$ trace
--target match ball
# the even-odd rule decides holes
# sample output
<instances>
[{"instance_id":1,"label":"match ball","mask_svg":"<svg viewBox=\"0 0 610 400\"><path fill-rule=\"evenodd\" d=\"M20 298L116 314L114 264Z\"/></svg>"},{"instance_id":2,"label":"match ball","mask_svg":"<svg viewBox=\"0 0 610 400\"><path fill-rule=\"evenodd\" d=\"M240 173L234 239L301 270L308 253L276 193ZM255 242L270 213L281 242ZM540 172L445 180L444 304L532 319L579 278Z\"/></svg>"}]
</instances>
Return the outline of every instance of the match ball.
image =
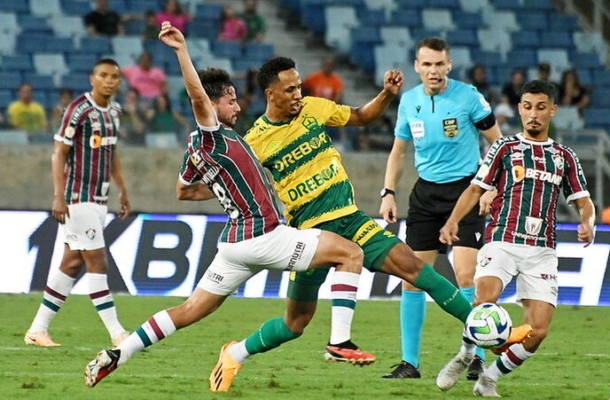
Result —
<instances>
[{"instance_id":1,"label":"match ball","mask_svg":"<svg viewBox=\"0 0 610 400\"><path fill-rule=\"evenodd\" d=\"M512 322L509 313L502 307L493 303L483 303L473 308L468 317L464 329L464 336L481 348L489 349L498 347L502 345L508 340L512 326Z\"/></svg>"}]
</instances>

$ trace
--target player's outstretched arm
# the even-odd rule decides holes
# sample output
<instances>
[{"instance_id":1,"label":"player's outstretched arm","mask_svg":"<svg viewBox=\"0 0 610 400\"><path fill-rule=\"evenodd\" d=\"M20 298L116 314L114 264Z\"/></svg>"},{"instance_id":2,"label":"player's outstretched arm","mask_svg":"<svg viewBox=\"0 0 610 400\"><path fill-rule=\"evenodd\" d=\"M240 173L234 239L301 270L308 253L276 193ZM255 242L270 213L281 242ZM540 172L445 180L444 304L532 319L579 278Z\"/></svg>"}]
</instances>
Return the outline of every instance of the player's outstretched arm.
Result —
<instances>
[{"instance_id":1,"label":"player's outstretched arm","mask_svg":"<svg viewBox=\"0 0 610 400\"><path fill-rule=\"evenodd\" d=\"M218 125L215 113L211 102L201 83L199 77L188 52L186 41L183 34L169 23L166 21L162 23L159 39L166 45L175 50L179 62L187 93L191 101L193 111L198 125L209 127Z\"/></svg>"},{"instance_id":2,"label":"player's outstretched arm","mask_svg":"<svg viewBox=\"0 0 610 400\"><path fill-rule=\"evenodd\" d=\"M381 92L374 98L365 104L357 108L352 108L350 117L346 125L361 126L367 125L384 114L387 108L396 95L399 93L404 81L402 72L393 70L391 71L386 71L383 82L384 86Z\"/></svg>"}]
</instances>

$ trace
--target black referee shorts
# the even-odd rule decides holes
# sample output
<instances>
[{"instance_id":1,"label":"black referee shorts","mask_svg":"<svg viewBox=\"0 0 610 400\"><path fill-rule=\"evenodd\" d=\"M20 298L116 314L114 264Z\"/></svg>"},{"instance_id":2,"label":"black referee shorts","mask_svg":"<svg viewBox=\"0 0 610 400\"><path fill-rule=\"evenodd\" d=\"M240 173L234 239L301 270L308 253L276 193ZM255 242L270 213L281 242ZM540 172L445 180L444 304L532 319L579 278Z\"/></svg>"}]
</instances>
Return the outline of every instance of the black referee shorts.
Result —
<instances>
[{"instance_id":1,"label":"black referee shorts","mask_svg":"<svg viewBox=\"0 0 610 400\"><path fill-rule=\"evenodd\" d=\"M437 250L441 253L446 253L447 247L439 241L439 231L448 219L460 195L470 184L475 175L473 175L457 181L440 184L426 181L420 178L416 182L409 198L409 207L407 219L406 243L415 251L422 251ZM484 243L485 216L478 216L479 208L477 204L459 224L459 233L460 241L453 243L453 246L460 246L480 249Z\"/></svg>"}]
</instances>

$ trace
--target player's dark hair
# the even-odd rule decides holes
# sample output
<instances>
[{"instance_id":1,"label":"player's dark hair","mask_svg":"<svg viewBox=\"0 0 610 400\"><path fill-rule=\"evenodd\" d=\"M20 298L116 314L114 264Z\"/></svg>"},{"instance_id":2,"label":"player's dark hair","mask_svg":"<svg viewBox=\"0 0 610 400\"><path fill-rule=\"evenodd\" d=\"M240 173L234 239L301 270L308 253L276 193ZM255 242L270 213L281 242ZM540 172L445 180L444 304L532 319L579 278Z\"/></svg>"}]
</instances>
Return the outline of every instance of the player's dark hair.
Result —
<instances>
[{"instance_id":1,"label":"player's dark hair","mask_svg":"<svg viewBox=\"0 0 610 400\"><path fill-rule=\"evenodd\" d=\"M216 68L209 68L207 69L198 71L198 75L204 89L211 100L216 102L227 93L227 89L234 86L227 71Z\"/></svg>"},{"instance_id":2,"label":"player's dark hair","mask_svg":"<svg viewBox=\"0 0 610 400\"><path fill-rule=\"evenodd\" d=\"M119 65L114 59L110 58L104 58L99 60L98 60L94 65L92 69L92 73L95 73L95 71L98 66L106 64L107 65L111 65L116 67L120 69L120 67Z\"/></svg>"},{"instance_id":3,"label":"player's dark hair","mask_svg":"<svg viewBox=\"0 0 610 400\"><path fill-rule=\"evenodd\" d=\"M555 85L549 83L544 81L538 80L533 80L524 84L521 89L521 98L525 93L540 94L538 93L546 94L553 103L555 103L555 96L556 92Z\"/></svg>"},{"instance_id":4,"label":"player's dark hair","mask_svg":"<svg viewBox=\"0 0 610 400\"><path fill-rule=\"evenodd\" d=\"M415 50L415 57L417 58L419 50L422 48L429 48L433 50L441 52L445 51L448 56L450 52L449 45L447 41L441 38L437 37L428 37L419 41L419 42Z\"/></svg>"},{"instance_id":5,"label":"player's dark hair","mask_svg":"<svg viewBox=\"0 0 610 400\"><path fill-rule=\"evenodd\" d=\"M257 77L257 81L259 86L262 91L265 91L272 84L279 80L278 75L280 72L295 68L296 66L295 62L291 59L286 57L275 57L265 62L261 67L258 72Z\"/></svg>"}]
</instances>

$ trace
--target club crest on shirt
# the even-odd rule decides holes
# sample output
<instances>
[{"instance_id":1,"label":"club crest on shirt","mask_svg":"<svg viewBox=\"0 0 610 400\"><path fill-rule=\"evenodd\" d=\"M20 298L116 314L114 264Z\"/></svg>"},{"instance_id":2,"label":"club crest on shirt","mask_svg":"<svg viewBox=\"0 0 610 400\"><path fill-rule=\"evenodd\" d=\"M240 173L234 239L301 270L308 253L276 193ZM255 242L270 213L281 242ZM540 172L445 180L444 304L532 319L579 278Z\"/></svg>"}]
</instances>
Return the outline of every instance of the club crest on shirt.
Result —
<instances>
[{"instance_id":1,"label":"club crest on shirt","mask_svg":"<svg viewBox=\"0 0 610 400\"><path fill-rule=\"evenodd\" d=\"M459 132L457 124L457 119L455 118L448 118L443 120L443 131L445 135L446 136L450 138L456 137L459 133Z\"/></svg>"},{"instance_id":2,"label":"club crest on shirt","mask_svg":"<svg viewBox=\"0 0 610 400\"><path fill-rule=\"evenodd\" d=\"M93 240L96 236L96 230L92 228L89 228L85 233L87 237L91 240Z\"/></svg>"},{"instance_id":3,"label":"club crest on shirt","mask_svg":"<svg viewBox=\"0 0 610 400\"><path fill-rule=\"evenodd\" d=\"M318 126L316 119L313 117L309 116L305 115L307 116L304 116L301 122L302 124L306 129L310 130L313 128Z\"/></svg>"},{"instance_id":4,"label":"club crest on shirt","mask_svg":"<svg viewBox=\"0 0 610 400\"><path fill-rule=\"evenodd\" d=\"M564 159L562 155L560 154L553 154L555 155L552 155L553 164L554 162L556 168L561 170L562 169L564 168Z\"/></svg>"}]
</instances>

